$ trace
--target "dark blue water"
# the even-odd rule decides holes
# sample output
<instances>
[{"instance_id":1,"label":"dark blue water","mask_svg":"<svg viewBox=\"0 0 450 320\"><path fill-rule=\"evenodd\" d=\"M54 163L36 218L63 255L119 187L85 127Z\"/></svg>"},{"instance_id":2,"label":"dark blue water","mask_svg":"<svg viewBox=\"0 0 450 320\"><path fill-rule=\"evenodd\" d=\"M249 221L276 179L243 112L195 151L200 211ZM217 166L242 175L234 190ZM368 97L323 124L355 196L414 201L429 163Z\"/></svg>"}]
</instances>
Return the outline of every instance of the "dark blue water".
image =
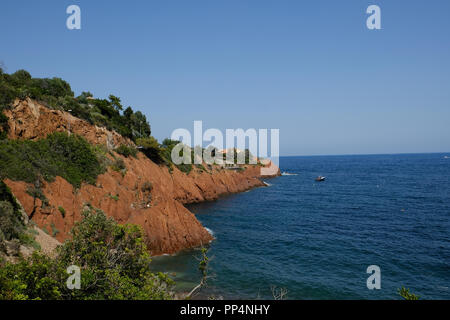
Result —
<instances>
[{"instance_id":1,"label":"dark blue water","mask_svg":"<svg viewBox=\"0 0 450 320\"><path fill-rule=\"evenodd\" d=\"M424 299L450 299L450 159L444 154L410 154L406 155L295 157L280 158L280 170L297 175L285 176L267 180L272 186L222 198L218 201L191 206L200 221L213 232L217 239L210 245L211 271L213 278L207 291L228 298L271 298L271 286L287 288L289 299L398 299L397 289L404 285ZM171 257L155 258L154 267L175 273L181 291L190 288L199 278L196 256L198 251L190 250ZM366 285L368 265L378 265L381 269L381 290L369 290ZM313 180L318 175L326 175L327 181L318 183Z\"/></svg>"}]
</instances>

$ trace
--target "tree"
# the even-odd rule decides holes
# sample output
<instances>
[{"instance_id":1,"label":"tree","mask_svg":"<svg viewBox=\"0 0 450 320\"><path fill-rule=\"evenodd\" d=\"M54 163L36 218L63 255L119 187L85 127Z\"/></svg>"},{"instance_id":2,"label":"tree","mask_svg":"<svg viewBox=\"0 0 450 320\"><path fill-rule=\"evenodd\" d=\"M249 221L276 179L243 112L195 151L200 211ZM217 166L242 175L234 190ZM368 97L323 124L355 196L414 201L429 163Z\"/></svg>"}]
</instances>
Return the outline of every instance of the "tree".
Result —
<instances>
[{"instance_id":1,"label":"tree","mask_svg":"<svg viewBox=\"0 0 450 320\"><path fill-rule=\"evenodd\" d=\"M3 114L2 111L1 106L0 108L0 140L5 139L7 138L7 134L9 130L8 117Z\"/></svg>"},{"instance_id":2,"label":"tree","mask_svg":"<svg viewBox=\"0 0 450 320\"><path fill-rule=\"evenodd\" d=\"M83 91L80 96L77 97L77 100L82 103L88 103L88 98L92 98L93 96L93 94L92 93L88 91L88 92Z\"/></svg>"},{"instance_id":3,"label":"tree","mask_svg":"<svg viewBox=\"0 0 450 320\"><path fill-rule=\"evenodd\" d=\"M121 99L120 98L115 96L111 94L110 96L109 94L109 99L110 101L112 106L118 111L124 110L123 109L123 107L121 103Z\"/></svg>"},{"instance_id":4,"label":"tree","mask_svg":"<svg viewBox=\"0 0 450 320\"><path fill-rule=\"evenodd\" d=\"M151 135L151 131L150 126L147 121L146 117L142 112L138 111L131 115L131 121L134 128L136 129L138 138L139 137L148 137Z\"/></svg>"},{"instance_id":5,"label":"tree","mask_svg":"<svg viewBox=\"0 0 450 320\"><path fill-rule=\"evenodd\" d=\"M83 213L83 220L76 223L72 230L72 239L67 241L57 249L57 258L50 258L36 251L30 259L21 258L18 264L6 263L0 268L0 299L131 299L171 299L173 295L171 289L173 282L167 275L160 273L155 274L150 271L149 265L151 260L145 242L141 228L135 225L119 225L113 219L108 217L100 210L88 206ZM70 290L66 284L68 277L67 268L72 265L79 266L81 273L81 287L77 290Z\"/></svg>"},{"instance_id":6,"label":"tree","mask_svg":"<svg viewBox=\"0 0 450 320\"><path fill-rule=\"evenodd\" d=\"M89 91L85 92L83 91L81 95L82 96L87 97L85 98L92 97L93 97L93 94Z\"/></svg>"},{"instance_id":7,"label":"tree","mask_svg":"<svg viewBox=\"0 0 450 320\"><path fill-rule=\"evenodd\" d=\"M0 268L0 300L56 300L62 298L61 291L65 270L58 265L50 258L38 252L34 252L32 256L28 259L21 258L18 263L7 263Z\"/></svg>"},{"instance_id":8,"label":"tree","mask_svg":"<svg viewBox=\"0 0 450 320\"><path fill-rule=\"evenodd\" d=\"M151 260L143 236L142 229L135 225L119 225L112 218L108 218L101 210L89 208L83 212L83 220L75 224L72 230L72 240L68 242L61 248L58 259L64 266L78 265L81 269L82 290L77 290L70 292L74 298L102 299L162 299L171 298L168 289L171 283L169 279L163 275L155 275L150 272L149 265Z\"/></svg>"},{"instance_id":9,"label":"tree","mask_svg":"<svg viewBox=\"0 0 450 320\"><path fill-rule=\"evenodd\" d=\"M157 163L160 163L164 162L163 150L159 144L157 140L157 139L152 136L148 136L150 137L142 138L138 138L136 141L136 145L141 148L141 150L148 158Z\"/></svg>"},{"instance_id":10,"label":"tree","mask_svg":"<svg viewBox=\"0 0 450 320\"><path fill-rule=\"evenodd\" d=\"M29 72L25 70L21 69L17 71L11 76L21 83L25 83L27 81L31 80L32 77L31 76Z\"/></svg>"},{"instance_id":11,"label":"tree","mask_svg":"<svg viewBox=\"0 0 450 320\"><path fill-rule=\"evenodd\" d=\"M208 275L209 267L209 262L210 260L207 255L208 249L202 246L201 249L201 257L196 259L200 260L199 261L199 264L198 269L200 272L202 277L201 278L200 283L196 286L187 294L186 299L188 299L192 298L194 294L195 294L202 288L206 286L207 286L207 281L209 277Z\"/></svg>"},{"instance_id":12,"label":"tree","mask_svg":"<svg viewBox=\"0 0 450 320\"><path fill-rule=\"evenodd\" d=\"M0 242L3 240L7 240L18 239L25 230L25 224L24 219L19 209L19 205L11 192L9 188L4 182L0 180Z\"/></svg>"},{"instance_id":13,"label":"tree","mask_svg":"<svg viewBox=\"0 0 450 320\"><path fill-rule=\"evenodd\" d=\"M147 149L159 149L160 147L159 143L158 143L157 139L152 136L145 138L139 138L135 141L137 145Z\"/></svg>"},{"instance_id":14,"label":"tree","mask_svg":"<svg viewBox=\"0 0 450 320\"><path fill-rule=\"evenodd\" d=\"M125 109L123 114L125 118L129 120L133 114L133 111L130 105L129 107L128 107Z\"/></svg>"}]
</instances>

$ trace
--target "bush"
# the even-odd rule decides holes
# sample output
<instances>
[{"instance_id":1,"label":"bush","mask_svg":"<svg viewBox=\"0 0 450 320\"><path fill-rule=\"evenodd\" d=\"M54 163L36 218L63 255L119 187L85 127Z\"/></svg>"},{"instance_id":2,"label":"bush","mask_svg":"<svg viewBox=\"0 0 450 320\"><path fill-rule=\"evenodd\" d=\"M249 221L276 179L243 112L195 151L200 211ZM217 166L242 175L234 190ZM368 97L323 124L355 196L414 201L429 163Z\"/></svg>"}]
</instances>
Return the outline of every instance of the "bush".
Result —
<instances>
[{"instance_id":1,"label":"bush","mask_svg":"<svg viewBox=\"0 0 450 320\"><path fill-rule=\"evenodd\" d=\"M111 166L111 167L114 171L118 171L119 172L125 170L126 170L126 166L124 161L123 160L119 158L120 159L116 159Z\"/></svg>"},{"instance_id":2,"label":"bush","mask_svg":"<svg viewBox=\"0 0 450 320\"><path fill-rule=\"evenodd\" d=\"M187 174L189 174L192 170L193 167L192 164L179 164L181 165L176 165L177 168L181 171Z\"/></svg>"},{"instance_id":3,"label":"bush","mask_svg":"<svg viewBox=\"0 0 450 320\"><path fill-rule=\"evenodd\" d=\"M140 138L136 140L136 144L140 147L141 147L142 152L150 159L154 162L159 164L163 163L167 163L167 162L163 154L163 150L159 144L156 138L155 138L151 136L150 137L144 138Z\"/></svg>"},{"instance_id":4,"label":"bush","mask_svg":"<svg viewBox=\"0 0 450 320\"><path fill-rule=\"evenodd\" d=\"M33 197L34 201L37 199L40 199L42 203L42 208L44 208L49 205L49 201L46 197L42 190L42 189L35 187L28 187L26 191L26 193Z\"/></svg>"},{"instance_id":5,"label":"bush","mask_svg":"<svg viewBox=\"0 0 450 320\"><path fill-rule=\"evenodd\" d=\"M63 218L65 218L66 212L66 211L63 207L59 206L58 209L60 212Z\"/></svg>"},{"instance_id":6,"label":"bush","mask_svg":"<svg viewBox=\"0 0 450 320\"><path fill-rule=\"evenodd\" d=\"M14 211L14 207L10 202L4 201L0 201L0 229L3 239L8 241L19 238L20 234L24 232L26 228L23 220L19 214Z\"/></svg>"},{"instance_id":7,"label":"bush","mask_svg":"<svg viewBox=\"0 0 450 320\"><path fill-rule=\"evenodd\" d=\"M141 142L144 146L147 145L147 147L150 151L144 149L144 153L153 161L157 163L163 163L169 167L169 172L172 173L173 171L173 166L175 166L181 171L189 175L193 167L194 151L189 147L190 152L191 164L183 164L175 165L172 160L172 151L174 147L180 143L180 141L168 139L164 139L162 144L160 146L154 137L150 137L153 139L146 144L138 140L137 143ZM180 156L183 156L183 150L180 151Z\"/></svg>"},{"instance_id":8,"label":"bush","mask_svg":"<svg viewBox=\"0 0 450 320\"><path fill-rule=\"evenodd\" d=\"M50 258L36 252L28 259L22 259L16 264L6 263L0 270L0 299L128 299L169 299L173 297L170 291L173 281L164 274L154 274L149 270L150 259L141 229L134 225L119 225L111 218L106 217L102 211L90 208L83 213L83 220L75 224L72 230L72 239L65 242L58 250L58 257ZM81 269L81 290L70 290L65 286L68 276L66 272L67 266L76 265Z\"/></svg>"},{"instance_id":9,"label":"bush","mask_svg":"<svg viewBox=\"0 0 450 320\"><path fill-rule=\"evenodd\" d=\"M114 195L108 194L108 197L116 201L120 200L119 199L119 195L117 194L118 195Z\"/></svg>"},{"instance_id":10,"label":"bush","mask_svg":"<svg viewBox=\"0 0 450 320\"><path fill-rule=\"evenodd\" d=\"M5 183L0 180L0 251L6 252L6 248L4 244L4 240L10 241L14 239L25 239L24 233L25 235L26 229L25 222L21 213L20 208L10 190Z\"/></svg>"},{"instance_id":11,"label":"bush","mask_svg":"<svg viewBox=\"0 0 450 320\"><path fill-rule=\"evenodd\" d=\"M146 138L141 138L137 139L136 144L141 147L145 149L151 149L160 150L160 146L156 138L155 138L151 136Z\"/></svg>"},{"instance_id":12,"label":"bush","mask_svg":"<svg viewBox=\"0 0 450 320\"><path fill-rule=\"evenodd\" d=\"M2 113L2 109L0 106L0 140L6 139L9 128L8 123L8 118Z\"/></svg>"},{"instance_id":13,"label":"bush","mask_svg":"<svg viewBox=\"0 0 450 320\"><path fill-rule=\"evenodd\" d=\"M409 289L403 287L400 289L398 289L398 293L403 299L408 300L419 300L420 297L415 294L411 293L410 293Z\"/></svg>"},{"instance_id":14,"label":"bush","mask_svg":"<svg viewBox=\"0 0 450 320\"><path fill-rule=\"evenodd\" d=\"M7 263L0 268L0 295L0 300L21 300L34 299L53 300L62 298L61 288L64 283L64 277L66 277L65 270L52 259L35 251L30 259L25 259L21 258L19 262L15 264L11 263Z\"/></svg>"},{"instance_id":15,"label":"bush","mask_svg":"<svg viewBox=\"0 0 450 320\"><path fill-rule=\"evenodd\" d=\"M72 231L72 240L64 245L60 250L59 259L64 265L73 264L82 267L82 288L89 288L84 291L77 290L73 293L73 297L78 298L101 299L162 299L169 298L167 287L171 282L164 276L152 274L149 269L150 259L143 237L141 228L134 225L119 225L111 218L106 217L102 211L90 209L83 213L83 220L75 225Z\"/></svg>"},{"instance_id":16,"label":"bush","mask_svg":"<svg viewBox=\"0 0 450 320\"><path fill-rule=\"evenodd\" d=\"M36 141L18 141L6 140L0 141L0 179L9 178L13 180L22 181L33 183L37 181L42 177L47 181L51 181L57 176L61 176L75 187L80 187L83 182L91 183L95 183L97 176L105 171L98 156L93 148L83 137L56 132L47 136L47 138Z\"/></svg>"},{"instance_id":17,"label":"bush","mask_svg":"<svg viewBox=\"0 0 450 320\"><path fill-rule=\"evenodd\" d=\"M120 145L119 147L115 149L115 152L126 157L132 156L136 158L137 156L137 149L131 146L124 145Z\"/></svg>"},{"instance_id":18,"label":"bush","mask_svg":"<svg viewBox=\"0 0 450 320\"><path fill-rule=\"evenodd\" d=\"M50 226L52 231L52 236L55 237L56 237L57 234L61 232L56 228L56 227L53 222Z\"/></svg>"}]
</instances>

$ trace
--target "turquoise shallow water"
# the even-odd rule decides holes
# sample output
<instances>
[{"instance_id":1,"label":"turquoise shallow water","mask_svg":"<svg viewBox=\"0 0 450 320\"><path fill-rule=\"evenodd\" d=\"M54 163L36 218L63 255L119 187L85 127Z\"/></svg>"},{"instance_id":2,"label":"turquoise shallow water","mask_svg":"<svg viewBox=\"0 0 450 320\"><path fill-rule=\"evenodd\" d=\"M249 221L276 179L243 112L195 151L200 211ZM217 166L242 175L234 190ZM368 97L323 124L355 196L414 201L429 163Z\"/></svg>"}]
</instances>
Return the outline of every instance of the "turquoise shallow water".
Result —
<instances>
[{"instance_id":1,"label":"turquoise shallow water","mask_svg":"<svg viewBox=\"0 0 450 320\"><path fill-rule=\"evenodd\" d=\"M270 298L272 285L287 288L289 299L398 299L397 288L405 286L425 299L450 299L450 163L449 154L410 154L400 155L298 157L280 158L280 170L294 174L267 180L271 186L225 197L217 201L190 206L202 223L214 232L216 239L210 246L212 278L207 293L219 294L227 298ZM174 273L180 290L189 290L199 279L196 256L200 253L195 250L187 250L175 256L158 257L152 262L154 270L162 270ZM368 290L366 284L368 265L378 265L381 269L381 290ZM326 182L318 183L313 180L318 175L327 176Z\"/></svg>"}]
</instances>

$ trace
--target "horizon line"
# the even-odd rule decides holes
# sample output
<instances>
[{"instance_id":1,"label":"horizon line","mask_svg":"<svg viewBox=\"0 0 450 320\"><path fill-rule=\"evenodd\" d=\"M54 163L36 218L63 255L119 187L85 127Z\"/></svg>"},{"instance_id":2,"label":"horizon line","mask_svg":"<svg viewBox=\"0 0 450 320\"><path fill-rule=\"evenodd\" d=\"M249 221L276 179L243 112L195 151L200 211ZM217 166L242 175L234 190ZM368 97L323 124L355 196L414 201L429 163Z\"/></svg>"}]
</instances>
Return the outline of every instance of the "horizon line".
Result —
<instances>
[{"instance_id":1,"label":"horizon line","mask_svg":"<svg viewBox=\"0 0 450 320\"><path fill-rule=\"evenodd\" d=\"M445 151L447 152L441 151L437 152L410 152L390 153L359 153L339 154L320 154L300 155L280 155L280 157L312 157L331 156L359 156L390 155L409 155L430 154L443 154L447 153L450 154L450 151Z\"/></svg>"}]
</instances>

